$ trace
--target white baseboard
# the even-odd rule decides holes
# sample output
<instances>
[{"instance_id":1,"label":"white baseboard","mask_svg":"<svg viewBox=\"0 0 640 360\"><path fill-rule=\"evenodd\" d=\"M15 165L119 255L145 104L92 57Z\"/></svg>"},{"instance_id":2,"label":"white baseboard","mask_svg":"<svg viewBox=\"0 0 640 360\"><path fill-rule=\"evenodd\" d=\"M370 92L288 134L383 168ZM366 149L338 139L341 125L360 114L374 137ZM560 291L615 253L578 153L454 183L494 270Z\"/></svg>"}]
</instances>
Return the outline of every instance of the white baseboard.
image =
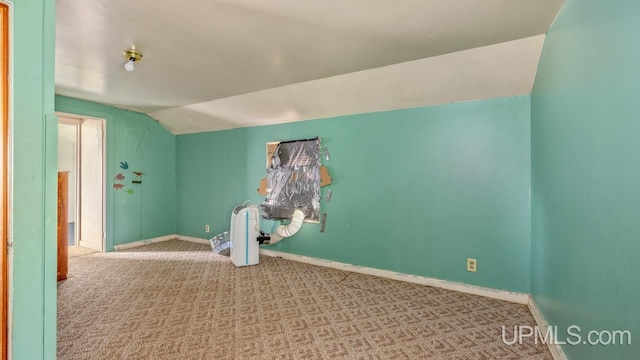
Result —
<instances>
[{"instance_id":1,"label":"white baseboard","mask_svg":"<svg viewBox=\"0 0 640 360\"><path fill-rule=\"evenodd\" d=\"M546 333L548 324L531 297L527 294L489 288L444 280L372 268L293 254L261 248L260 254L272 257L277 257L309 264L359 273L435 287L492 298L527 305L541 332ZM174 234L113 246L116 251L142 246L148 244L177 239L202 244L210 244L210 240L194 237ZM554 360L568 360L559 344L547 344Z\"/></svg>"},{"instance_id":2,"label":"white baseboard","mask_svg":"<svg viewBox=\"0 0 640 360\"><path fill-rule=\"evenodd\" d=\"M174 239L202 244L210 244L209 240L195 237L184 236L182 235L173 234L154 238L141 240L125 244L117 245L114 246L115 251L118 251L128 249L145 245L155 243L166 241Z\"/></svg>"},{"instance_id":3,"label":"white baseboard","mask_svg":"<svg viewBox=\"0 0 640 360\"><path fill-rule=\"evenodd\" d=\"M547 334L548 324L544 317L540 311L532 297L530 296L527 304L530 311L535 320L539 330L543 334ZM568 360L562 349L560 345L549 342L547 345L551 353L554 360Z\"/></svg>"},{"instance_id":4,"label":"white baseboard","mask_svg":"<svg viewBox=\"0 0 640 360\"><path fill-rule=\"evenodd\" d=\"M277 257L310 264L370 275L402 281L452 290L526 305L530 303L528 294L506 291L444 280L372 268L355 265L282 252L261 248L260 253L266 256ZM195 237L174 234L155 238L138 241L126 244L117 245L113 248L118 251L154 243L176 239L202 244L210 244L209 240Z\"/></svg>"},{"instance_id":5,"label":"white baseboard","mask_svg":"<svg viewBox=\"0 0 640 360\"><path fill-rule=\"evenodd\" d=\"M210 245L210 241L207 239L200 238L187 236L179 235L174 235L175 237L176 238L180 240L192 242L201 244L205 244Z\"/></svg>"},{"instance_id":6,"label":"white baseboard","mask_svg":"<svg viewBox=\"0 0 640 360\"><path fill-rule=\"evenodd\" d=\"M260 253L266 256L275 257L326 267L382 277L391 279L447 289L456 291L498 299L521 304L527 304L529 300L529 294L512 292L461 283L448 281L420 276L360 266L304 256L292 254L261 248Z\"/></svg>"},{"instance_id":7,"label":"white baseboard","mask_svg":"<svg viewBox=\"0 0 640 360\"><path fill-rule=\"evenodd\" d=\"M148 244L161 242L166 241L173 239L176 239L176 235L167 235L163 236L154 238L141 240L125 244L115 245L113 250L118 251L133 248L141 246Z\"/></svg>"}]
</instances>

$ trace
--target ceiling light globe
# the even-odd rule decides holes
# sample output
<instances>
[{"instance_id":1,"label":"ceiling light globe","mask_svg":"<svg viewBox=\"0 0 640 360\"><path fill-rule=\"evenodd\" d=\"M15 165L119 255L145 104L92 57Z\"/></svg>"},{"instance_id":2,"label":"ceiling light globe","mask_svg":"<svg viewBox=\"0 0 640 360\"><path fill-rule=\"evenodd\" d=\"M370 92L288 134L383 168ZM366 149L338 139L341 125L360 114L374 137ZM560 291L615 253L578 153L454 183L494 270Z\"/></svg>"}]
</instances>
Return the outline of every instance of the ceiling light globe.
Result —
<instances>
[{"instance_id":1,"label":"ceiling light globe","mask_svg":"<svg viewBox=\"0 0 640 360\"><path fill-rule=\"evenodd\" d=\"M134 70L134 62L133 60L129 60L128 62L124 64L124 67L126 71L130 71L129 72Z\"/></svg>"}]
</instances>

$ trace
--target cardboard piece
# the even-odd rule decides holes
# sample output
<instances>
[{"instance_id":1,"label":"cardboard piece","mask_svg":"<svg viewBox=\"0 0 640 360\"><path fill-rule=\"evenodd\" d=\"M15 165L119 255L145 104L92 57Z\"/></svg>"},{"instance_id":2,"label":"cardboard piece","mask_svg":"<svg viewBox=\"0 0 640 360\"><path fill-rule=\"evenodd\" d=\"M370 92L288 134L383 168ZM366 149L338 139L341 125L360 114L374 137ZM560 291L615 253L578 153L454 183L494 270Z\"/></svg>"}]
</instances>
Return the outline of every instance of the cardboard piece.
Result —
<instances>
[{"instance_id":1,"label":"cardboard piece","mask_svg":"<svg viewBox=\"0 0 640 360\"><path fill-rule=\"evenodd\" d=\"M320 173L321 182L320 186L323 187L331 184L332 179L329 173L327 168L323 166L322 165L319 169Z\"/></svg>"},{"instance_id":2,"label":"cardboard piece","mask_svg":"<svg viewBox=\"0 0 640 360\"><path fill-rule=\"evenodd\" d=\"M259 186L257 190L260 196L265 196L267 195L267 178L262 178L260 181Z\"/></svg>"}]
</instances>

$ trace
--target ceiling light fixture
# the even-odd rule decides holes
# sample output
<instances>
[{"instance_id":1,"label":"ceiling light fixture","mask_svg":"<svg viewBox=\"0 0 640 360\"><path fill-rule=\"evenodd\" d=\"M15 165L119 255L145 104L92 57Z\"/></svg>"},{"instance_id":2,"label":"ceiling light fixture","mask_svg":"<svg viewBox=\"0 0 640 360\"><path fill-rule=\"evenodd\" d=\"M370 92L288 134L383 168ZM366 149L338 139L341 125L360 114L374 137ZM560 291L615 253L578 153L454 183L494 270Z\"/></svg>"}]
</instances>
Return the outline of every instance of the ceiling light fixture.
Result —
<instances>
[{"instance_id":1,"label":"ceiling light fixture","mask_svg":"<svg viewBox=\"0 0 640 360\"><path fill-rule=\"evenodd\" d=\"M134 69L134 64L136 61L140 61L142 58L143 54L137 51L133 48L123 51L123 53L125 57L128 61L124 64L124 67L126 71L133 71Z\"/></svg>"}]
</instances>

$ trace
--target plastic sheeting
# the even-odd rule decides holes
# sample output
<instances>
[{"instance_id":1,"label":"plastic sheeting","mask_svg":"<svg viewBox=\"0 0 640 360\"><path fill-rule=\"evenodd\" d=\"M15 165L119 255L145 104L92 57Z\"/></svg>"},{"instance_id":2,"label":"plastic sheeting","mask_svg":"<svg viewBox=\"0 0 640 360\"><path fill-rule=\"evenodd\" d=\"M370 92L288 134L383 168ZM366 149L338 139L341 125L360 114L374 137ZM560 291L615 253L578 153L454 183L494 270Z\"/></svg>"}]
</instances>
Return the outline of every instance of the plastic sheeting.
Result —
<instances>
[{"instance_id":1,"label":"plastic sheeting","mask_svg":"<svg viewBox=\"0 0 640 360\"><path fill-rule=\"evenodd\" d=\"M295 210L299 208L303 210L306 220L318 221L320 214L320 173L319 169L321 165L320 154L320 139L316 139L281 142L277 147L272 158L271 164L267 171L268 194L261 207L262 217L266 219L291 219Z\"/></svg>"}]
</instances>

